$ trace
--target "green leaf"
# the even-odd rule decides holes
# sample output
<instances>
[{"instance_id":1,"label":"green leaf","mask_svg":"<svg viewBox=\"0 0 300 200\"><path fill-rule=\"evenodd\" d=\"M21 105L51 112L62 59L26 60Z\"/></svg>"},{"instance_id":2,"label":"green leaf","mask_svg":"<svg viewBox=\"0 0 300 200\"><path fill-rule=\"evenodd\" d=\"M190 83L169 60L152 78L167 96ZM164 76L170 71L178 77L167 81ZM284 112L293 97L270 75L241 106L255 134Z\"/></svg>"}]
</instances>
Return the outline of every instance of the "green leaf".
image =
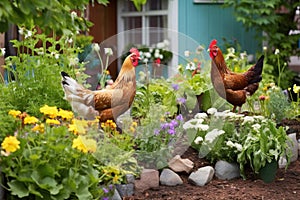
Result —
<instances>
[{"instance_id":1,"label":"green leaf","mask_svg":"<svg viewBox=\"0 0 300 200\"><path fill-rule=\"evenodd\" d=\"M25 197L29 195L29 191L25 184L16 180L11 180L13 181L8 182L9 188L10 186L10 190L12 193L12 195L16 195L20 198L21 198Z\"/></svg>"}]
</instances>

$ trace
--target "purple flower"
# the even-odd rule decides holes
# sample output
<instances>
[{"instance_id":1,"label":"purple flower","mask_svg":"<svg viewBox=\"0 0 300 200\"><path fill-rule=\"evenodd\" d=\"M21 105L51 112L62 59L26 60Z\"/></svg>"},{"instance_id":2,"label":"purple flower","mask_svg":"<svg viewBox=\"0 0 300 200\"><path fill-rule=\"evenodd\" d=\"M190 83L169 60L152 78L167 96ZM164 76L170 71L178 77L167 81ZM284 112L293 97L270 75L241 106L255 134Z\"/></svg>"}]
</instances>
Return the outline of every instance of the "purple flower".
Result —
<instances>
[{"instance_id":1,"label":"purple flower","mask_svg":"<svg viewBox=\"0 0 300 200\"><path fill-rule=\"evenodd\" d=\"M169 134L171 135L175 135L176 132L175 129L171 129L171 127L168 131Z\"/></svg>"},{"instance_id":2,"label":"purple flower","mask_svg":"<svg viewBox=\"0 0 300 200\"><path fill-rule=\"evenodd\" d=\"M161 124L161 129L164 130L168 128L169 126L169 124L168 123L165 123Z\"/></svg>"},{"instance_id":3,"label":"purple flower","mask_svg":"<svg viewBox=\"0 0 300 200\"><path fill-rule=\"evenodd\" d=\"M181 104L184 104L186 101L187 100L183 97L179 97L181 98L177 98L177 102Z\"/></svg>"},{"instance_id":4,"label":"purple flower","mask_svg":"<svg viewBox=\"0 0 300 200\"><path fill-rule=\"evenodd\" d=\"M109 197L103 197L102 200L109 200Z\"/></svg>"},{"instance_id":5,"label":"purple flower","mask_svg":"<svg viewBox=\"0 0 300 200\"><path fill-rule=\"evenodd\" d=\"M172 126L173 128L178 126L178 122L176 120L172 120L169 125L171 129Z\"/></svg>"},{"instance_id":6,"label":"purple flower","mask_svg":"<svg viewBox=\"0 0 300 200\"><path fill-rule=\"evenodd\" d=\"M175 91L179 90L179 85L178 84L174 84L173 82L172 87Z\"/></svg>"},{"instance_id":7,"label":"purple flower","mask_svg":"<svg viewBox=\"0 0 300 200\"><path fill-rule=\"evenodd\" d=\"M156 129L155 128L154 133L155 135L159 135L160 134L160 130Z\"/></svg>"},{"instance_id":8,"label":"purple flower","mask_svg":"<svg viewBox=\"0 0 300 200\"><path fill-rule=\"evenodd\" d=\"M176 120L183 121L183 117L182 114L178 114L180 115L176 116Z\"/></svg>"},{"instance_id":9,"label":"purple flower","mask_svg":"<svg viewBox=\"0 0 300 200\"><path fill-rule=\"evenodd\" d=\"M109 190L107 188L103 187L102 190L103 188L104 193L109 193Z\"/></svg>"}]
</instances>

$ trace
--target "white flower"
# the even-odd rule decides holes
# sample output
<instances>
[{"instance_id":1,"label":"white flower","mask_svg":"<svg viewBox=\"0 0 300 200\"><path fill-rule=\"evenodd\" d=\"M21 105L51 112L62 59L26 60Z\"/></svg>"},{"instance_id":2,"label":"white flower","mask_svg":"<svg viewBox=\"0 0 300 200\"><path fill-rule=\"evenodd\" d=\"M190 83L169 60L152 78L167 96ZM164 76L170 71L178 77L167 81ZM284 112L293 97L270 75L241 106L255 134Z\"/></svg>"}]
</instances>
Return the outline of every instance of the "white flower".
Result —
<instances>
[{"instance_id":1,"label":"white flower","mask_svg":"<svg viewBox=\"0 0 300 200\"><path fill-rule=\"evenodd\" d=\"M165 43L165 47L169 46L170 44L170 43L166 38L165 40L163 40L164 45Z\"/></svg>"},{"instance_id":2,"label":"white flower","mask_svg":"<svg viewBox=\"0 0 300 200\"><path fill-rule=\"evenodd\" d=\"M159 58L160 56L160 54L156 52L155 51L154 56L155 58Z\"/></svg>"},{"instance_id":3,"label":"white flower","mask_svg":"<svg viewBox=\"0 0 300 200\"><path fill-rule=\"evenodd\" d=\"M189 62L186 67L187 70L195 70L196 68L195 63L191 62Z\"/></svg>"},{"instance_id":4,"label":"white flower","mask_svg":"<svg viewBox=\"0 0 300 200\"><path fill-rule=\"evenodd\" d=\"M100 51L100 47L98 43L94 43L93 46L94 51L99 52Z\"/></svg>"},{"instance_id":5,"label":"white flower","mask_svg":"<svg viewBox=\"0 0 300 200\"><path fill-rule=\"evenodd\" d=\"M225 131L223 130L213 129L212 131L208 132L205 136L205 141L212 143L217 137L225 133Z\"/></svg>"},{"instance_id":6,"label":"white flower","mask_svg":"<svg viewBox=\"0 0 300 200\"><path fill-rule=\"evenodd\" d=\"M145 52L144 55L146 58L151 58L151 54L149 52Z\"/></svg>"},{"instance_id":7,"label":"white flower","mask_svg":"<svg viewBox=\"0 0 300 200\"><path fill-rule=\"evenodd\" d=\"M163 59L163 55L162 54L158 57L162 60Z\"/></svg>"},{"instance_id":8,"label":"white flower","mask_svg":"<svg viewBox=\"0 0 300 200\"><path fill-rule=\"evenodd\" d=\"M77 17L77 13L74 11L72 11L71 14L72 21L75 20L73 19Z\"/></svg>"},{"instance_id":9,"label":"white flower","mask_svg":"<svg viewBox=\"0 0 300 200\"><path fill-rule=\"evenodd\" d=\"M71 44L73 41L73 39L71 38L66 41Z\"/></svg>"},{"instance_id":10,"label":"white flower","mask_svg":"<svg viewBox=\"0 0 300 200\"><path fill-rule=\"evenodd\" d=\"M228 53L231 54L229 53L234 54L235 53L235 49L232 47L231 47L227 49Z\"/></svg>"},{"instance_id":11,"label":"white flower","mask_svg":"<svg viewBox=\"0 0 300 200\"><path fill-rule=\"evenodd\" d=\"M212 107L211 109L210 107L207 111L207 113L212 115L216 113L217 111L218 113L217 109Z\"/></svg>"},{"instance_id":12,"label":"white flower","mask_svg":"<svg viewBox=\"0 0 300 200\"><path fill-rule=\"evenodd\" d=\"M1 48L1 55L4 56L6 52L6 49L5 48Z\"/></svg>"},{"instance_id":13,"label":"white flower","mask_svg":"<svg viewBox=\"0 0 300 200\"><path fill-rule=\"evenodd\" d=\"M240 53L240 58L242 59L246 59L247 57L247 53L245 51L242 53Z\"/></svg>"},{"instance_id":14,"label":"white flower","mask_svg":"<svg viewBox=\"0 0 300 200\"><path fill-rule=\"evenodd\" d=\"M194 118L199 119L204 119L208 117L209 116L205 113L197 113L194 117Z\"/></svg>"},{"instance_id":15,"label":"white flower","mask_svg":"<svg viewBox=\"0 0 300 200\"><path fill-rule=\"evenodd\" d=\"M236 147L238 151L242 151L243 148L241 144L237 143L235 143L235 147Z\"/></svg>"},{"instance_id":16,"label":"white flower","mask_svg":"<svg viewBox=\"0 0 300 200\"><path fill-rule=\"evenodd\" d=\"M277 55L280 53L279 49L276 49L274 54Z\"/></svg>"},{"instance_id":17,"label":"white flower","mask_svg":"<svg viewBox=\"0 0 300 200\"><path fill-rule=\"evenodd\" d=\"M263 49L263 51L267 51L267 46L264 46Z\"/></svg>"},{"instance_id":18,"label":"white flower","mask_svg":"<svg viewBox=\"0 0 300 200\"><path fill-rule=\"evenodd\" d=\"M232 141L228 141L227 140L226 145L230 147L234 147L234 143Z\"/></svg>"},{"instance_id":19,"label":"white flower","mask_svg":"<svg viewBox=\"0 0 300 200\"><path fill-rule=\"evenodd\" d=\"M224 116L230 118L235 118L237 114L232 112L228 112L227 114L226 112Z\"/></svg>"},{"instance_id":20,"label":"white flower","mask_svg":"<svg viewBox=\"0 0 300 200\"><path fill-rule=\"evenodd\" d=\"M238 143L233 143L232 141L228 141L227 140L226 145L232 148L236 148L238 151L242 151L242 145Z\"/></svg>"},{"instance_id":21,"label":"white flower","mask_svg":"<svg viewBox=\"0 0 300 200\"><path fill-rule=\"evenodd\" d=\"M192 119L183 124L183 128L186 130L187 129L195 129L201 131L205 131L209 129L209 126L205 124L202 124L204 120L202 119Z\"/></svg>"},{"instance_id":22,"label":"white flower","mask_svg":"<svg viewBox=\"0 0 300 200\"><path fill-rule=\"evenodd\" d=\"M56 54L54 55L55 59L59 59L60 55L61 54Z\"/></svg>"},{"instance_id":23,"label":"white flower","mask_svg":"<svg viewBox=\"0 0 300 200\"><path fill-rule=\"evenodd\" d=\"M144 59L143 60L144 63L148 63L148 59L146 58Z\"/></svg>"},{"instance_id":24,"label":"white flower","mask_svg":"<svg viewBox=\"0 0 300 200\"><path fill-rule=\"evenodd\" d=\"M190 51L186 50L185 52L184 50L184 55L185 57L189 57L190 55Z\"/></svg>"},{"instance_id":25,"label":"white flower","mask_svg":"<svg viewBox=\"0 0 300 200\"><path fill-rule=\"evenodd\" d=\"M161 42L157 43L156 47L160 49L163 49L165 47L165 43L164 42Z\"/></svg>"},{"instance_id":26,"label":"white flower","mask_svg":"<svg viewBox=\"0 0 300 200\"><path fill-rule=\"evenodd\" d=\"M250 122L251 123L255 122L254 121L254 117L250 116L246 116L245 115L244 120L242 124L243 125L246 123Z\"/></svg>"},{"instance_id":27,"label":"white flower","mask_svg":"<svg viewBox=\"0 0 300 200\"><path fill-rule=\"evenodd\" d=\"M18 31L20 35L24 35L24 31L25 29L24 28L20 28Z\"/></svg>"},{"instance_id":28,"label":"white flower","mask_svg":"<svg viewBox=\"0 0 300 200\"><path fill-rule=\"evenodd\" d=\"M113 54L113 52L111 48L104 48L104 51L105 55L110 56L114 55Z\"/></svg>"},{"instance_id":29,"label":"white flower","mask_svg":"<svg viewBox=\"0 0 300 200\"><path fill-rule=\"evenodd\" d=\"M149 48L149 52L152 53L153 52L153 48Z\"/></svg>"},{"instance_id":30,"label":"white flower","mask_svg":"<svg viewBox=\"0 0 300 200\"><path fill-rule=\"evenodd\" d=\"M27 34L25 34L25 39L32 36L32 31L29 31L28 29Z\"/></svg>"},{"instance_id":31,"label":"white flower","mask_svg":"<svg viewBox=\"0 0 300 200\"><path fill-rule=\"evenodd\" d=\"M72 66L77 66L77 65L79 61L80 60L76 57L71 57L69 60L69 65Z\"/></svg>"},{"instance_id":32,"label":"white flower","mask_svg":"<svg viewBox=\"0 0 300 200\"><path fill-rule=\"evenodd\" d=\"M200 136L198 136L194 141L195 144L198 144L203 141L203 138Z\"/></svg>"}]
</instances>

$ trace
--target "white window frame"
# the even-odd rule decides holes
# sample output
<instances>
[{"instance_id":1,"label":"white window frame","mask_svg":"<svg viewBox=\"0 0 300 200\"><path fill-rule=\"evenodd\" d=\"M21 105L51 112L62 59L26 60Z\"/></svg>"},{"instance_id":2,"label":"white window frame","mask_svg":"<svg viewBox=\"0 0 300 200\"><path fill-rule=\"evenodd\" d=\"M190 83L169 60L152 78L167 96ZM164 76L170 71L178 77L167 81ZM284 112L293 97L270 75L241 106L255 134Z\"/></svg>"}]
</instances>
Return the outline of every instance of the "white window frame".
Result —
<instances>
[{"instance_id":1,"label":"white window frame","mask_svg":"<svg viewBox=\"0 0 300 200\"><path fill-rule=\"evenodd\" d=\"M141 16L142 18L142 25L144 25L144 27L148 27L148 21L146 20L146 16L150 16L163 15L167 16L167 20L168 38L164 38L169 40L170 44L170 50L173 54L172 61L171 59L170 65L175 68L178 64L178 58L177 53L173 53L178 51L178 34L177 36L178 30L178 0L166 0L164 1L168 1L168 9L166 10L161 10L145 11L145 6L142 7L143 10L139 12L134 12L122 13L122 11L124 0L118 0L117 11L117 27L118 33L122 33L124 30L124 21L123 17L128 17ZM123 34L118 34L118 55L121 55L125 47L124 36ZM149 38L147 37L148 33L147 32L143 32L142 39L142 44L149 44ZM173 74L174 72L169 71L169 75Z\"/></svg>"}]
</instances>

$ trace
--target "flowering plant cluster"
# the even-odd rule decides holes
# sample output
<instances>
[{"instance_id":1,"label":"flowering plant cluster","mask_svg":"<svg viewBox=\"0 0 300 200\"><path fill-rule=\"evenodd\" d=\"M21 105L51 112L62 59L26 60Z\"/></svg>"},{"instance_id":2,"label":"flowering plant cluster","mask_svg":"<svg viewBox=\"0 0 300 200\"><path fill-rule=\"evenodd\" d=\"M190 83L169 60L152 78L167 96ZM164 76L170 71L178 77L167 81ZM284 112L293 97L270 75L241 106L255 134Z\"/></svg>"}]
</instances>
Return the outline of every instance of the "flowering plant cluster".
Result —
<instances>
[{"instance_id":1,"label":"flowering plant cluster","mask_svg":"<svg viewBox=\"0 0 300 200\"><path fill-rule=\"evenodd\" d=\"M18 126L15 133L7 135L1 143L1 154L0 159L1 165L1 169L4 175L5 183L4 187L12 193L8 194L20 198L68 199L72 198L83 199L98 199L112 194L112 191L108 189L110 184L121 183L125 174L121 166L117 168L119 173L109 172L116 168L105 169L102 162L98 159L96 155L99 150L98 145L97 137L101 137L98 132L99 126L99 120L88 121L74 118L74 113L52 106L45 105L39 109L43 117L38 118L17 110L10 110L9 115L13 117L17 122ZM100 182L104 189L99 189Z\"/></svg>"},{"instance_id":2,"label":"flowering plant cluster","mask_svg":"<svg viewBox=\"0 0 300 200\"><path fill-rule=\"evenodd\" d=\"M290 154L290 150L287 144L288 137L283 127L276 127L276 123L270 119L260 116L245 116L241 114L237 114L227 111L219 112L214 108L209 108L206 115L206 113L199 113L192 119L186 122L183 126L190 138L194 138L192 146L198 150L200 157L205 157L212 162L219 160L225 160L229 162L237 162L240 166L241 174L245 179L245 166L250 166L256 174L267 162L274 160L278 161L280 156L286 156L289 163Z\"/></svg>"},{"instance_id":3,"label":"flowering plant cluster","mask_svg":"<svg viewBox=\"0 0 300 200\"><path fill-rule=\"evenodd\" d=\"M162 109L164 108L157 106L152 108L150 111L150 117L141 120L141 125L137 127L136 132L135 144L136 144L138 148L135 153L137 155L137 159L146 167L162 168L166 166L168 161L171 157L175 147L179 144L183 145L186 141L183 140L184 135L182 127L184 119L182 115L172 116L167 112L163 114L157 112L157 108Z\"/></svg>"}]
</instances>

